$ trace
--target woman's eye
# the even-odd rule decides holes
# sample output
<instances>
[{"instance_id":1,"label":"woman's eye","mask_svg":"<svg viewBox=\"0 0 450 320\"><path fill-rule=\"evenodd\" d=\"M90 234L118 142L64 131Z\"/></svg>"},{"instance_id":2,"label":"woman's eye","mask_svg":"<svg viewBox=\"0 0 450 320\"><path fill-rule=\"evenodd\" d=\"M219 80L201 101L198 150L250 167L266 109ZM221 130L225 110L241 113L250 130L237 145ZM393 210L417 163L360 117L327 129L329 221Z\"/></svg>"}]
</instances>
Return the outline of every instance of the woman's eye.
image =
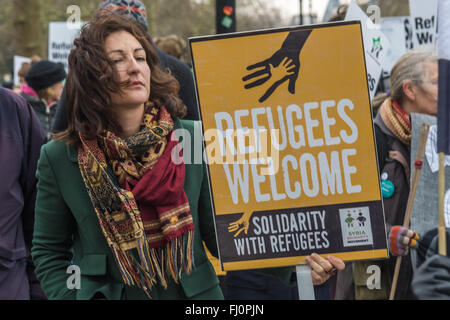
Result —
<instances>
[{"instance_id":1,"label":"woman's eye","mask_svg":"<svg viewBox=\"0 0 450 320\"><path fill-rule=\"evenodd\" d=\"M144 57L137 57L136 60L139 61L146 61L146 58Z\"/></svg>"},{"instance_id":2,"label":"woman's eye","mask_svg":"<svg viewBox=\"0 0 450 320\"><path fill-rule=\"evenodd\" d=\"M123 60L121 59L113 59L113 63L116 64L121 62Z\"/></svg>"}]
</instances>

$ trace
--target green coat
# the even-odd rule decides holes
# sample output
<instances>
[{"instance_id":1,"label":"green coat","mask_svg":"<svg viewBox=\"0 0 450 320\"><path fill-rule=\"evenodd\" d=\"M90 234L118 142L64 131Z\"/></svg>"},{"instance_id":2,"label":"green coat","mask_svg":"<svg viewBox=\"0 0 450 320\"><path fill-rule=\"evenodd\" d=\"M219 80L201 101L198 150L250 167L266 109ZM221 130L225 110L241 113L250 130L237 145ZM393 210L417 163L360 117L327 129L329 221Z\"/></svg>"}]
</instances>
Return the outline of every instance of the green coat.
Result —
<instances>
[{"instance_id":1,"label":"green coat","mask_svg":"<svg viewBox=\"0 0 450 320\"><path fill-rule=\"evenodd\" d=\"M94 298L119 299L148 299L141 289L124 284L111 251L104 237L80 173L77 161L77 151L61 142L52 141L42 147L37 171L38 185L32 255L36 268L36 274L44 291L49 299L90 299ZM183 272L180 283L176 284L171 280L166 290L158 284L153 287L151 294L153 299L223 299L218 279L206 255L202 242L204 241L213 254L217 256L217 251L208 182L204 164L190 164L186 162L186 176L184 188L188 198L195 226L194 249L194 270L188 275ZM68 289L74 278L67 269L72 264L78 266L81 272L81 289ZM176 119L174 129L185 129L193 136L195 127L200 128L192 121ZM196 131L196 140L201 142L201 135ZM190 150L194 156L194 143ZM184 149L185 160L188 150Z\"/></svg>"}]
</instances>

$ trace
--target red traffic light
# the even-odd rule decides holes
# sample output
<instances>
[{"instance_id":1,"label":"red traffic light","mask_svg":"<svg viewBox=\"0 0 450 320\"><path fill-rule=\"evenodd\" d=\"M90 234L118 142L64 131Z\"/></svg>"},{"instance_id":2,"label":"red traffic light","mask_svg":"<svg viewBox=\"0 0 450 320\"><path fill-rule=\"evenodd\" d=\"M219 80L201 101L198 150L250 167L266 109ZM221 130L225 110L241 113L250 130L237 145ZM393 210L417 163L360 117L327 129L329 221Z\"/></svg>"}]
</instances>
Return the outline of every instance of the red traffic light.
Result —
<instances>
[{"instance_id":1,"label":"red traffic light","mask_svg":"<svg viewBox=\"0 0 450 320\"><path fill-rule=\"evenodd\" d=\"M228 16L232 15L233 11L233 7L229 6L224 6L223 11L224 14Z\"/></svg>"}]
</instances>

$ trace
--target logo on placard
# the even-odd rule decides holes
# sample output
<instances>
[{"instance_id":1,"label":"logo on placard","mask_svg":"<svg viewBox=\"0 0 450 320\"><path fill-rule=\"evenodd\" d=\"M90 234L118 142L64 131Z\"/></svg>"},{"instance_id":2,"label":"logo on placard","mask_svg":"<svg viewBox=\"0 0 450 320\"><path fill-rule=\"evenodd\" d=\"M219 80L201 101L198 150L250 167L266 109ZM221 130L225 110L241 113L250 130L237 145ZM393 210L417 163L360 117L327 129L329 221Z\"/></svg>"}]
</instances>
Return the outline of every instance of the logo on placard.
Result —
<instances>
[{"instance_id":1,"label":"logo on placard","mask_svg":"<svg viewBox=\"0 0 450 320\"><path fill-rule=\"evenodd\" d=\"M290 32L280 48L269 58L251 65L245 69L252 72L241 79L247 84L243 85L245 89L251 89L255 87L264 85L268 87L259 99L260 104L268 99L279 86L286 81L289 81L288 90L291 94L295 94L295 86L299 75L300 67L300 53L312 30L296 31Z\"/></svg>"},{"instance_id":2,"label":"logo on placard","mask_svg":"<svg viewBox=\"0 0 450 320\"><path fill-rule=\"evenodd\" d=\"M378 59L380 53L383 49L382 45L381 44L381 37L377 37L379 38L372 38L372 45L371 54L376 56L375 57Z\"/></svg>"},{"instance_id":3,"label":"logo on placard","mask_svg":"<svg viewBox=\"0 0 450 320\"><path fill-rule=\"evenodd\" d=\"M373 245L373 240L370 217L370 212L368 207L358 207L356 208L347 208L339 210L342 233L343 243L344 247L355 246Z\"/></svg>"}]
</instances>

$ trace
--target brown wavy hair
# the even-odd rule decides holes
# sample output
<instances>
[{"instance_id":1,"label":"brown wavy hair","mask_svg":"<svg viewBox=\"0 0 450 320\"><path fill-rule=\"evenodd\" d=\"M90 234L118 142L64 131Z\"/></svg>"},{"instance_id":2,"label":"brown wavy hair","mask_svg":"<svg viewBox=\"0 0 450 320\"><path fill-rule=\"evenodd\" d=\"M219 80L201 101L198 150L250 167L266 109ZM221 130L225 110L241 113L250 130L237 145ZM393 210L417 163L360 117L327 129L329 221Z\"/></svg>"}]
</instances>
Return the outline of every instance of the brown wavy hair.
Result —
<instances>
[{"instance_id":1,"label":"brown wavy hair","mask_svg":"<svg viewBox=\"0 0 450 320\"><path fill-rule=\"evenodd\" d=\"M125 17L114 13L97 15L87 24L82 28L80 36L74 42L74 47L69 56L69 71L66 83L68 129L51 137L56 140L65 142L70 145L76 146L80 144L79 133L88 139L93 139L105 129L121 134L122 130L111 107L110 92L120 92L122 87L127 84L119 82L114 76L116 72L112 61L107 55L104 48L105 39L111 34L120 31L127 31L136 38L145 50L149 67L151 71L149 101L158 102L164 105L173 118L183 118L186 114L186 107L178 96L179 88L179 83L173 76L161 69L158 65L159 60L156 51L149 41L147 33L139 25Z\"/></svg>"}]
</instances>

